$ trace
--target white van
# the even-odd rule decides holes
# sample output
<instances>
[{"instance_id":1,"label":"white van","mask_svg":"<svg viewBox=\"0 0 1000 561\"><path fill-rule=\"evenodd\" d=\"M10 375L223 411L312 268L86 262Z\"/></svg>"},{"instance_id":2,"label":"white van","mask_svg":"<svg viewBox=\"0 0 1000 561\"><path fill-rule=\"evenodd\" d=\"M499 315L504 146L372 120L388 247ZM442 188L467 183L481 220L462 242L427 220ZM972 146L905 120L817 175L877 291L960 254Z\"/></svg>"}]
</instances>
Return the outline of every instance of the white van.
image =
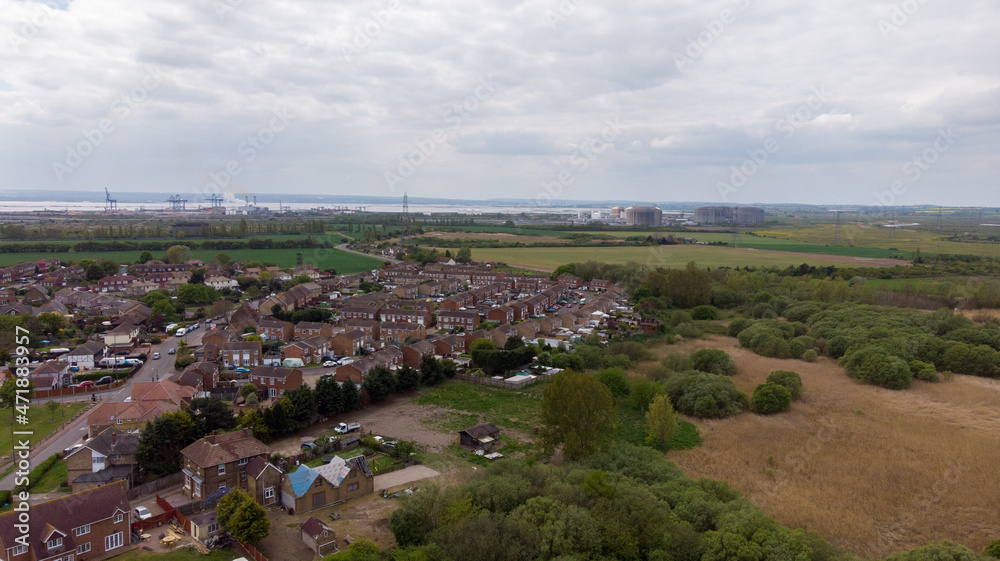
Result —
<instances>
[{"instance_id":1,"label":"white van","mask_svg":"<svg viewBox=\"0 0 1000 561\"><path fill-rule=\"evenodd\" d=\"M180 328L176 331L175 335L179 337L183 336L186 334L187 330L184 328Z\"/></svg>"}]
</instances>

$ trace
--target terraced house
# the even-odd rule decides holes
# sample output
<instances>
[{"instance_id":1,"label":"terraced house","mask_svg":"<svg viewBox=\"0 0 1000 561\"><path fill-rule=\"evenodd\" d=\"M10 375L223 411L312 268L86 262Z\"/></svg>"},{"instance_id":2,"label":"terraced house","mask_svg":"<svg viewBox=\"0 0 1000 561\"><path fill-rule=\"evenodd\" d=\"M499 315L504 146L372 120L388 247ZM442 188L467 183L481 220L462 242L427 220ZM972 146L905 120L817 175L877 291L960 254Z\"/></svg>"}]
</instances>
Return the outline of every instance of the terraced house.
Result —
<instances>
[{"instance_id":1,"label":"terraced house","mask_svg":"<svg viewBox=\"0 0 1000 561\"><path fill-rule=\"evenodd\" d=\"M247 465L256 458L266 461L270 454L270 449L252 436L252 429L247 428L224 434L207 436L193 443L181 451L183 471L185 477L183 491L185 495L194 500L199 500L228 489L236 488L247 489Z\"/></svg>"},{"instance_id":2,"label":"terraced house","mask_svg":"<svg viewBox=\"0 0 1000 561\"><path fill-rule=\"evenodd\" d=\"M100 561L124 552L129 541L131 518L125 487L118 482L71 494L47 501L31 505L28 533L24 537L18 526L20 513L12 511L0 515L0 543L4 561Z\"/></svg>"}]
</instances>

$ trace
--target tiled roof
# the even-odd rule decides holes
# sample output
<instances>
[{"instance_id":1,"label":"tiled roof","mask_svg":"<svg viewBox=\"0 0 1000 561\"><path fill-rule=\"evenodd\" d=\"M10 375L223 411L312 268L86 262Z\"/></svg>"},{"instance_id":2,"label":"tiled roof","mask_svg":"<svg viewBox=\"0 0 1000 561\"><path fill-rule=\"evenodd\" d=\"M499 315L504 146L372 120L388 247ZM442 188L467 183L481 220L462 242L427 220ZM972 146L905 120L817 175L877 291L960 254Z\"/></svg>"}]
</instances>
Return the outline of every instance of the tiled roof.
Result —
<instances>
[{"instance_id":1,"label":"tiled roof","mask_svg":"<svg viewBox=\"0 0 1000 561\"><path fill-rule=\"evenodd\" d=\"M270 449L265 445L253 437L250 428L218 435L213 435L202 438L182 450L181 454L200 467L205 468L220 465L263 454L270 454Z\"/></svg>"},{"instance_id":2,"label":"tiled roof","mask_svg":"<svg viewBox=\"0 0 1000 561\"><path fill-rule=\"evenodd\" d=\"M300 528L308 535L315 539L321 536L324 531L331 533L331 538L334 531L318 519L314 517L310 517L307 521L301 524Z\"/></svg>"},{"instance_id":3,"label":"tiled roof","mask_svg":"<svg viewBox=\"0 0 1000 561\"><path fill-rule=\"evenodd\" d=\"M32 505L29 525L30 545L34 559L45 559L64 552L75 552L76 545L73 535L73 529L86 524L92 524L112 517L119 511L128 517L130 509L124 486L118 483L111 484L64 496L48 501ZM16 545L15 539L23 533L16 528L20 513L11 511L0 515L0 546L5 549ZM63 534L63 546L57 551L45 550L44 537L56 530Z\"/></svg>"},{"instance_id":4,"label":"tiled roof","mask_svg":"<svg viewBox=\"0 0 1000 561\"><path fill-rule=\"evenodd\" d=\"M259 377L263 377L281 379L283 380L288 378L296 369L288 368L265 366L257 366L251 371L250 376Z\"/></svg>"}]
</instances>

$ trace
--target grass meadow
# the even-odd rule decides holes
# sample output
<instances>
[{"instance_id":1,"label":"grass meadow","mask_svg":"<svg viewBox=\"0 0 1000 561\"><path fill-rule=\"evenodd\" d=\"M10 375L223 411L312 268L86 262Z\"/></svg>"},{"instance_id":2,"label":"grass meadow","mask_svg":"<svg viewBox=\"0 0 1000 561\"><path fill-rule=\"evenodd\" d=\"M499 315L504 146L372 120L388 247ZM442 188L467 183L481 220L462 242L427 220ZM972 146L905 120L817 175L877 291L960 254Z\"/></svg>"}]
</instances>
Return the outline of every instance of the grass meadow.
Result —
<instances>
[{"instance_id":1,"label":"grass meadow","mask_svg":"<svg viewBox=\"0 0 1000 561\"><path fill-rule=\"evenodd\" d=\"M1000 533L1000 479L995 476L1000 461L1000 381L959 375L938 384L915 382L911 390L893 391L854 383L834 361L825 357L814 363L760 357L739 347L736 339L721 337L711 340L698 340L653 349L658 354L708 347L723 348L735 358L739 370L732 380L748 395L774 370L792 370L802 375L804 395L785 413L765 417L747 412L722 420L694 420L702 436L702 447L670 453L670 457L688 474L727 481L761 509L791 527L815 530L834 543L867 558L881 558L890 553L948 539L979 551Z\"/></svg>"},{"instance_id":2,"label":"grass meadow","mask_svg":"<svg viewBox=\"0 0 1000 561\"><path fill-rule=\"evenodd\" d=\"M730 266L779 267L796 266L806 263L817 266L853 264L859 266L890 266L904 263L899 261L853 257L767 251L748 248L735 248L699 245L673 245L667 246L624 247L557 247L535 248L474 248L472 252L474 260L504 262L510 265L541 270L553 270L560 265L573 262L598 261L617 264L636 263L659 267L682 267L692 261L706 267Z\"/></svg>"}]
</instances>

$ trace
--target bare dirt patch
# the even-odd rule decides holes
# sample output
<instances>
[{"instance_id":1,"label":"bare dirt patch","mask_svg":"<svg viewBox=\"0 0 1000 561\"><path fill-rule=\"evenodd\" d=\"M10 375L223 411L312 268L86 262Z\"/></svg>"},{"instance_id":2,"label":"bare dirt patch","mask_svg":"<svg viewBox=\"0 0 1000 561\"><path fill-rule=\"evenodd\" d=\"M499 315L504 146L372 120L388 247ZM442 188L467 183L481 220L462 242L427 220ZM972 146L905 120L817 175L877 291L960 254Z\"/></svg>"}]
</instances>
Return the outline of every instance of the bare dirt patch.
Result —
<instances>
[{"instance_id":1,"label":"bare dirt patch","mask_svg":"<svg viewBox=\"0 0 1000 561\"><path fill-rule=\"evenodd\" d=\"M702 433L703 447L692 450L672 452L668 456L689 474L727 481L763 510L790 527L816 530L833 543L866 557L882 558L889 553L947 539L979 551L1000 533L1000 484L995 467L1000 464L1000 381L958 376L938 384L915 382L911 390L893 391L854 383L832 359L822 358L817 363L765 358L738 347L736 339L720 337L713 340L686 341L678 345L656 349L657 354L711 347L724 349L735 358L739 371L732 379L747 395L774 370L791 370L800 373L805 388L802 400L793 403L791 412L765 417L747 412L727 420L695 421Z\"/></svg>"},{"instance_id":2,"label":"bare dirt patch","mask_svg":"<svg viewBox=\"0 0 1000 561\"><path fill-rule=\"evenodd\" d=\"M361 422L363 432L395 439L412 440L434 452L441 452L449 445L457 442L457 434L446 434L434 428L433 424L422 421L439 417L448 411L438 407L416 404L412 402L414 395L394 396L376 406L370 406L363 410L334 416L325 422L314 425L302 433L270 443L272 451L288 455L299 453L302 442L309 441L329 433L338 422Z\"/></svg>"}]
</instances>

